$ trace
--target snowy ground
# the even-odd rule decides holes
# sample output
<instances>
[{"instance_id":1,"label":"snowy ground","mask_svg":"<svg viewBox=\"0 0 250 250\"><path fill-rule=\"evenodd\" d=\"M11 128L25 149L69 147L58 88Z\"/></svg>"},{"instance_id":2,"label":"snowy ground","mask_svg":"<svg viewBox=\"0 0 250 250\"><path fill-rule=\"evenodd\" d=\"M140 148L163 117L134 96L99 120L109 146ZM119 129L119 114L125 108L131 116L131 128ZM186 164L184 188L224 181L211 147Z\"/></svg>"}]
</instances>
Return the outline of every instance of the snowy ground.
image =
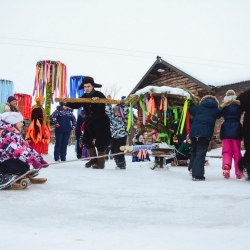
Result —
<instances>
[{"instance_id":1,"label":"snowy ground","mask_svg":"<svg viewBox=\"0 0 250 250\"><path fill-rule=\"evenodd\" d=\"M32 185L29 190L17 191L1 191L1 225L0 229L1 243L1 249L68 249L133 250L200 249L250 249L247 238L249 237L250 217L246 214L250 206L250 183L243 180L236 180L232 172L230 180L223 179L221 171L221 159L209 158L210 166L205 167L206 171L206 181L198 182L191 181L186 167L172 167L168 170L150 170L150 162L140 163L132 163L131 158L127 156L127 171L115 170L113 161L107 161L105 170L84 169L84 161L55 164L41 171L40 177L48 177L48 182L42 185ZM74 147L69 147L67 160L75 159ZM45 157L53 163L53 146L50 147L50 155ZM220 150L213 150L208 155L220 155Z\"/></svg>"}]
</instances>

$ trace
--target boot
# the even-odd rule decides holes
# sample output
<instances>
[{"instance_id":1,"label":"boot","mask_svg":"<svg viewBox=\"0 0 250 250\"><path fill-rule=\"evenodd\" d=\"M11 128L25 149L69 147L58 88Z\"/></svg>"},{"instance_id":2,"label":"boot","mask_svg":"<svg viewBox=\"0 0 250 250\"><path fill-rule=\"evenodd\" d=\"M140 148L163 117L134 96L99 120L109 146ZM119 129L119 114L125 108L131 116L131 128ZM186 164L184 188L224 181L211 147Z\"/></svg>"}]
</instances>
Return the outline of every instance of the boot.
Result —
<instances>
[{"instance_id":1,"label":"boot","mask_svg":"<svg viewBox=\"0 0 250 250\"><path fill-rule=\"evenodd\" d=\"M15 178L13 177L15 176L9 175L2 175L1 173L0 178L0 189L3 189L8 187L11 186L11 185Z\"/></svg>"},{"instance_id":2,"label":"boot","mask_svg":"<svg viewBox=\"0 0 250 250\"><path fill-rule=\"evenodd\" d=\"M102 158L97 158L97 161L93 167L93 169L104 169L105 165L105 157L100 157ZM102 156L105 155L105 151L103 152L98 151L98 156Z\"/></svg>"},{"instance_id":3,"label":"boot","mask_svg":"<svg viewBox=\"0 0 250 250\"><path fill-rule=\"evenodd\" d=\"M222 168L223 170L223 174L224 178L229 179L230 177L230 166L226 164L226 166L225 164Z\"/></svg>"},{"instance_id":4,"label":"boot","mask_svg":"<svg viewBox=\"0 0 250 250\"><path fill-rule=\"evenodd\" d=\"M116 163L117 166L116 169L126 169L126 161L124 160L119 160L121 161L117 160Z\"/></svg>"},{"instance_id":5,"label":"boot","mask_svg":"<svg viewBox=\"0 0 250 250\"><path fill-rule=\"evenodd\" d=\"M94 157L97 156L96 153L95 147L87 149L88 153L90 157ZM85 166L86 168L90 168L91 166L97 163L97 159L92 159L86 163Z\"/></svg>"}]
</instances>

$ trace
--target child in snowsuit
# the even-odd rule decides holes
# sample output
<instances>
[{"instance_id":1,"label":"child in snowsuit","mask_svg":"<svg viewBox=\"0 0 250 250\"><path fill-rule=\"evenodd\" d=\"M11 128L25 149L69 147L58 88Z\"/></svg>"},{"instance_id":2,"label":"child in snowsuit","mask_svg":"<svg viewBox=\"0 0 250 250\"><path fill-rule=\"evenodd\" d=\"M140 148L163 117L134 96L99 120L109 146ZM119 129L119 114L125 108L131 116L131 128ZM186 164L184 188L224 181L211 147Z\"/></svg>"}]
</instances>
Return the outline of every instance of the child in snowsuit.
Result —
<instances>
[{"instance_id":1,"label":"child in snowsuit","mask_svg":"<svg viewBox=\"0 0 250 250\"><path fill-rule=\"evenodd\" d=\"M42 156L33 149L22 137L21 132L23 125L23 117L21 113L15 112L7 112L0 115L0 152L1 150L0 159L0 189L8 187L14 178L12 175L21 175L25 173L30 170L29 164L33 165L34 169L38 169L49 166L47 162L43 160ZM31 174L33 178L38 175L38 171L34 170Z\"/></svg>"},{"instance_id":2,"label":"child in snowsuit","mask_svg":"<svg viewBox=\"0 0 250 250\"><path fill-rule=\"evenodd\" d=\"M55 133L56 141L54 151L54 160L59 162L59 158L61 161L66 161L67 148L68 142L70 136L71 130L74 130L76 126L76 119L71 108L68 108L66 103L60 103L60 106L57 106L57 109L51 114L50 118L51 124L55 125Z\"/></svg>"},{"instance_id":3,"label":"child in snowsuit","mask_svg":"<svg viewBox=\"0 0 250 250\"><path fill-rule=\"evenodd\" d=\"M151 161L149 157L149 155L147 151L145 150L138 150L140 151L133 152L132 155L132 162L137 162L146 160ZM135 138L133 138L133 139L134 144L132 145L144 145L143 140L143 135L139 134L137 134Z\"/></svg>"},{"instance_id":4,"label":"child in snowsuit","mask_svg":"<svg viewBox=\"0 0 250 250\"><path fill-rule=\"evenodd\" d=\"M126 145L126 143L128 132L126 131L127 123L127 118L129 110L128 107L121 105L114 106L112 110L112 108L110 104L106 104L106 113L108 116L110 120L110 130L112 139L111 142L111 153L114 154L122 152L119 147L122 146ZM117 169L126 169L126 163L124 154L122 154L114 156L115 164L116 162ZM108 99L111 99L111 97L107 96Z\"/></svg>"},{"instance_id":5,"label":"child in snowsuit","mask_svg":"<svg viewBox=\"0 0 250 250\"><path fill-rule=\"evenodd\" d=\"M191 138L190 140L189 135L187 135L186 138L186 140L182 142L181 146L180 146L176 155L177 160L187 160L191 158L191 156L193 148L191 142ZM166 164L168 164L175 160L174 156L173 158L170 158L166 159Z\"/></svg>"},{"instance_id":6,"label":"child in snowsuit","mask_svg":"<svg viewBox=\"0 0 250 250\"><path fill-rule=\"evenodd\" d=\"M234 159L235 170L235 174L237 179L241 179L243 176L243 172L239 169L238 164L239 159L242 157L241 152L242 128L240 121L242 113L242 109L240 105L240 101L236 100L237 96L233 90L228 90L224 98L224 102L222 106L223 107L222 112L222 117L225 119L221 127L220 134L220 138L222 141L222 164L223 174L226 179L230 178L230 172L232 165L232 159Z\"/></svg>"},{"instance_id":7,"label":"child in snowsuit","mask_svg":"<svg viewBox=\"0 0 250 250\"><path fill-rule=\"evenodd\" d=\"M85 158L89 157L87 150L87 149L80 144L80 137L82 134L81 128L83 123L87 120L87 117L85 112L84 109L82 109L77 119L76 127L75 131L76 141L76 149L77 157L78 159Z\"/></svg>"},{"instance_id":8,"label":"child in snowsuit","mask_svg":"<svg viewBox=\"0 0 250 250\"><path fill-rule=\"evenodd\" d=\"M202 98L199 105L194 105L192 102L189 109L190 113L193 117L190 134L191 142L192 142L193 150L190 161L189 166L189 170L192 170L192 181L201 181L205 180L204 174L205 170L204 167L205 159L211 137L212 137L216 120L221 117L221 110L219 107L219 103L217 99L211 95L207 95Z\"/></svg>"}]
</instances>

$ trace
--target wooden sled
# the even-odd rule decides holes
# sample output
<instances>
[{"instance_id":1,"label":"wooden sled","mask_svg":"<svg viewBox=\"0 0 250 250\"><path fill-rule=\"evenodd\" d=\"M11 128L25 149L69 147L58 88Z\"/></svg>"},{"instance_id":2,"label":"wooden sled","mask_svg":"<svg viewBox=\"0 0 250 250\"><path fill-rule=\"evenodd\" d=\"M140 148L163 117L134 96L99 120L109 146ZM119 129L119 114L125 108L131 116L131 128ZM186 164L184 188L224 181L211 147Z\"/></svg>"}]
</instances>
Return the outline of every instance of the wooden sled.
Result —
<instances>
[{"instance_id":1,"label":"wooden sled","mask_svg":"<svg viewBox=\"0 0 250 250\"><path fill-rule=\"evenodd\" d=\"M46 182L48 180L45 178L37 178L33 177L30 175L33 171L33 169L28 171L25 174L18 176L18 174L10 185L11 186L5 189L12 190L22 190L30 188L31 184L42 184Z\"/></svg>"}]
</instances>

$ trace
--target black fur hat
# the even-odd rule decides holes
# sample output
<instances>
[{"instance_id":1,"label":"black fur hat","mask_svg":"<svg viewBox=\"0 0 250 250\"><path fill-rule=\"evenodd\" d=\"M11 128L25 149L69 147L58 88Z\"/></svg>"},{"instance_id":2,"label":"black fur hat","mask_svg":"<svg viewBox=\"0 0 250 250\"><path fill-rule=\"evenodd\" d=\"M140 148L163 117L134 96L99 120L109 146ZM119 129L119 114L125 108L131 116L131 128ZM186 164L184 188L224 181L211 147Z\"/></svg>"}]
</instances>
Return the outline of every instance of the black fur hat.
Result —
<instances>
[{"instance_id":1,"label":"black fur hat","mask_svg":"<svg viewBox=\"0 0 250 250\"><path fill-rule=\"evenodd\" d=\"M81 84L78 88L78 90L84 89L84 84L90 84L94 86L94 88L100 88L103 86L100 84L95 83L93 78L88 76L87 76L85 77L84 77Z\"/></svg>"}]
</instances>

